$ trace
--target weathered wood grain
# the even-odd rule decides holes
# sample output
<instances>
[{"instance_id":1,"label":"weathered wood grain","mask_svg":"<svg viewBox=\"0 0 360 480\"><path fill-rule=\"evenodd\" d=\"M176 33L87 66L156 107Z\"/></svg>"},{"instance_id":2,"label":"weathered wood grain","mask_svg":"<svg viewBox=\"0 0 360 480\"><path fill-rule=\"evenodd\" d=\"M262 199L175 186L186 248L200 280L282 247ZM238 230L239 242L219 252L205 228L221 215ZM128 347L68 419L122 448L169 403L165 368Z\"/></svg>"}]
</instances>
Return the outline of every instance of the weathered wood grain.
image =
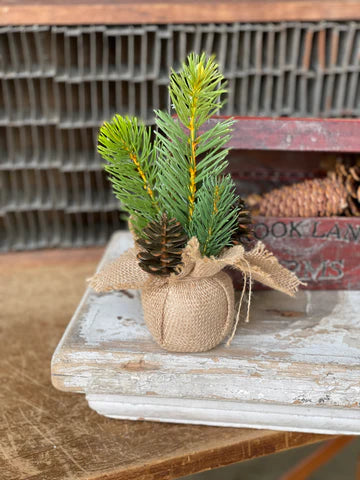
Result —
<instances>
[{"instance_id":1,"label":"weathered wood grain","mask_svg":"<svg viewBox=\"0 0 360 480\"><path fill-rule=\"evenodd\" d=\"M248 150L267 150L313 152L360 152L360 121L356 119L323 119L281 118L235 117L235 123L232 137L228 144L229 148ZM211 119L205 124L205 131L220 120L227 117L218 116Z\"/></svg>"},{"instance_id":2,"label":"weathered wood grain","mask_svg":"<svg viewBox=\"0 0 360 480\"><path fill-rule=\"evenodd\" d=\"M52 381L57 388L69 391L85 393L91 406L101 413L119 418L145 418L170 421L239 426L266 427L287 430L347 433L360 433L360 414L359 401L360 317L358 311L360 292L336 291L301 292L293 299L272 291L255 292L253 296L251 320L250 324L240 326L230 348L221 345L212 351L198 354L175 354L164 351L154 343L143 322L141 304L137 292L129 291L98 295L88 290L54 355L52 363ZM130 243L130 235L120 233L114 236L102 262L107 262L121 253Z\"/></svg>"},{"instance_id":3,"label":"weathered wood grain","mask_svg":"<svg viewBox=\"0 0 360 480\"><path fill-rule=\"evenodd\" d=\"M247 22L291 21L346 20L355 20L360 18L360 4L358 0L223 0L171 0L75 0L0 0L0 24L86 24L167 23L234 22L238 21Z\"/></svg>"},{"instance_id":4,"label":"weathered wood grain","mask_svg":"<svg viewBox=\"0 0 360 480\"><path fill-rule=\"evenodd\" d=\"M54 390L50 380L50 362L51 356L85 288L84 279L92 274L101 255L102 249L85 249L56 250L0 255L0 480L62 480L66 479L89 480L135 480L168 479L321 440L328 437L319 435L181 425L159 424L144 422L115 421L98 415L89 408L83 397Z\"/></svg>"}]
</instances>

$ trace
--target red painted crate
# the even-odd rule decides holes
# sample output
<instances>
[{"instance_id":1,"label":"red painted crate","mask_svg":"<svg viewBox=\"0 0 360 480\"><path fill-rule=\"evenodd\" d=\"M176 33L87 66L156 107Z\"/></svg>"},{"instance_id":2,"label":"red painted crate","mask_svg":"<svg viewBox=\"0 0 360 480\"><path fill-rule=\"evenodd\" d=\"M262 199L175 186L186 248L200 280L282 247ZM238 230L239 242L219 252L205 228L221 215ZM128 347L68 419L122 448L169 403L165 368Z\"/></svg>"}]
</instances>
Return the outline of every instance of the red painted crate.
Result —
<instances>
[{"instance_id":1,"label":"red painted crate","mask_svg":"<svg viewBox=\"0 0 360 480\"><path fill-rule=\"evenodd\" d=\"M229 145L232 149L230 156L230 171L243 195L255 192L260 193L285 183L291 183L324 174L323 162L340 154L353 154L360 153L360 119L294 119L244 118L238 117L234 127L234 135ZM327 218L274 218L256 217L255 236L264 242L271 251L275 253L283 265L292 270L306 283L308 289L360 289L360 218L335 217ZM239 288L241 279L235 275L235 283ZM220 120L215 117L209 121L209 126Z\"/></svg>"},{"instance_id":2,"label":"red painted crate","mask_svg":"<svg viewBox=\"0 0 360 480\"><path fill-rule=\"evenodd\" d=\"M266 244L271 251L280 259L282 264L296 273L299 278L306 283L309 289L360 289L360 218L337 217L333 218L290 218L256 217L255 236Z\"/></svg>"}]
</instances>

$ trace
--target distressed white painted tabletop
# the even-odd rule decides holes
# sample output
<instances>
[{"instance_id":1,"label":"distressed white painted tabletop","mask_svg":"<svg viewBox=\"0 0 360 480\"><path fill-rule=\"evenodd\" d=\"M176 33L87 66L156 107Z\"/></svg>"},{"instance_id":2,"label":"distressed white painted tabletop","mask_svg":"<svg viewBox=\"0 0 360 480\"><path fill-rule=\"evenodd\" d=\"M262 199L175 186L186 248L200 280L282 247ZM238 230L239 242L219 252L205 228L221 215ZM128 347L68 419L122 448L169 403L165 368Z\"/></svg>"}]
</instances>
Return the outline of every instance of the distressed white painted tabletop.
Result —
<instances>
[{"instance_id":1,"label":"distressed white painted tabletop","mask_svg":"<svg viewBox=\"0 0 360 480\"><path fill-rule=\"evenodd\" d=\"M230 347L226 348L224 344L209 352L194 354L176 354L162 350L152 339L144 324L139 293L135 291L116 292L100 295L87 290L52 358L52 382L60 390L85 393L90 406L102 414L116 418L139 419L298 431L360 435L360 291L300 291L295 299L273 291L257 291L253 294L251 320L249 324L241 324ZM117 233L113 237L99 267L115 258L132 244L128 233Z\"/></svg>"}]
</instances>

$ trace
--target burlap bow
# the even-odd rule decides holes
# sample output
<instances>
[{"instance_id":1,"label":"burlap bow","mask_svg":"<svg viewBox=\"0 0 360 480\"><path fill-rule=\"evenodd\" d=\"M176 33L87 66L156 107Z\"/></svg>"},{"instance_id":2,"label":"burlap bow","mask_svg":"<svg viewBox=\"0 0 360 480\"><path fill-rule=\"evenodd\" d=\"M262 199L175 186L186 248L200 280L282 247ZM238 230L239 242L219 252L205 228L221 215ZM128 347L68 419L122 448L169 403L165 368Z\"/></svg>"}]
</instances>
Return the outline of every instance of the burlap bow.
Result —
<instances>
[{"instance_id":1,"label":"burlap bow","mask_svg":"<svg viewBox=\"0 0 360 480\"><path fill-rule=\"evenodd\" d=\"M207 277L212 277L226 267L230 267L240 271L244 276L244 281L234 327L228 345L234 336L240 316L241 306L248 286L248 300L245 321L249 321L250 304L252 281L256 280L271 288L282 292L288 295L293 296L301 283L295 274L283 267L272 253L267 251L263 243L258 242L254 248L249 251L245 251L244 247L240 245L225 249L219 257L205 257L201 255L197 238L193 237L189 241L183 252L182 263L176 272L167 277L163 277L146 273L139 265L137 257L138 249L134 247L128 250L117 259L106 266L88 281L90 285L96 292L105 292L123 289L140 289L152 286L167 284L171 285L175 282L200 279Z\"/></svg>"}]
</instances>

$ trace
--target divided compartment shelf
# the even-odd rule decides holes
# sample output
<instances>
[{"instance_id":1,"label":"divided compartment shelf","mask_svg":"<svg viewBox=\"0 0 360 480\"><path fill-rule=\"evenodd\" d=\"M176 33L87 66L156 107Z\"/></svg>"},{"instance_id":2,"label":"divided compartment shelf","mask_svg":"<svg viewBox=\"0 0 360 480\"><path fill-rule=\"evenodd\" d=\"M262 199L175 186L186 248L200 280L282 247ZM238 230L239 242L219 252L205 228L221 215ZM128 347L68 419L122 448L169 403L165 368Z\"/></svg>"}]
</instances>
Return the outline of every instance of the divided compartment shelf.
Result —
<instances>
[{"instance_id":1,"label":"divided compartment shelf","mask_svg":"<svg viewBox=\"0 0 360 480\"><path fill-rule=\"evenodd\" d=\"M168 24L122 25L37 25L3 25L0 29L0 251L54 247L104 244L114 230L121 228L117 204L111 198L111 186L101 171L102 160L96 152L97 134L100 124L115 112L141 116L149 125L153 125L153 109L168 109L169 101L167 85L170 67L177 69L190 51L214 53L229 84L229 98L221 111L225 115L288 117L357 117L360 113L360 21L301 21ZM20 9L23 20L28 18L23 5L9 3L8 12ZM71 5L65 12L74 22L79 21ZM130 9L125 16L116 11L123 21L129 21ZM36 15L43 15L45 9L34 6ZM255 7L259 19L266 11ZM313 8L303 10L311 16L315 14ZM211 8L206 14L212 16L217 13ZM48 11L52 13L57 9L51 4ZM248 9L241 9L240 15L248 14ZM99 15L93 15L92 20L99 21ZM333 138L335 144L340 139L336 134ZM264 145L257 136L258 147ZM93 195L94 182L98 191ZM75 187L79 190L78 195L73 194ZM221 8L228 16L230 10ZM28 235L29 224L32 234Z\"/></svg>"}]
</instances>

